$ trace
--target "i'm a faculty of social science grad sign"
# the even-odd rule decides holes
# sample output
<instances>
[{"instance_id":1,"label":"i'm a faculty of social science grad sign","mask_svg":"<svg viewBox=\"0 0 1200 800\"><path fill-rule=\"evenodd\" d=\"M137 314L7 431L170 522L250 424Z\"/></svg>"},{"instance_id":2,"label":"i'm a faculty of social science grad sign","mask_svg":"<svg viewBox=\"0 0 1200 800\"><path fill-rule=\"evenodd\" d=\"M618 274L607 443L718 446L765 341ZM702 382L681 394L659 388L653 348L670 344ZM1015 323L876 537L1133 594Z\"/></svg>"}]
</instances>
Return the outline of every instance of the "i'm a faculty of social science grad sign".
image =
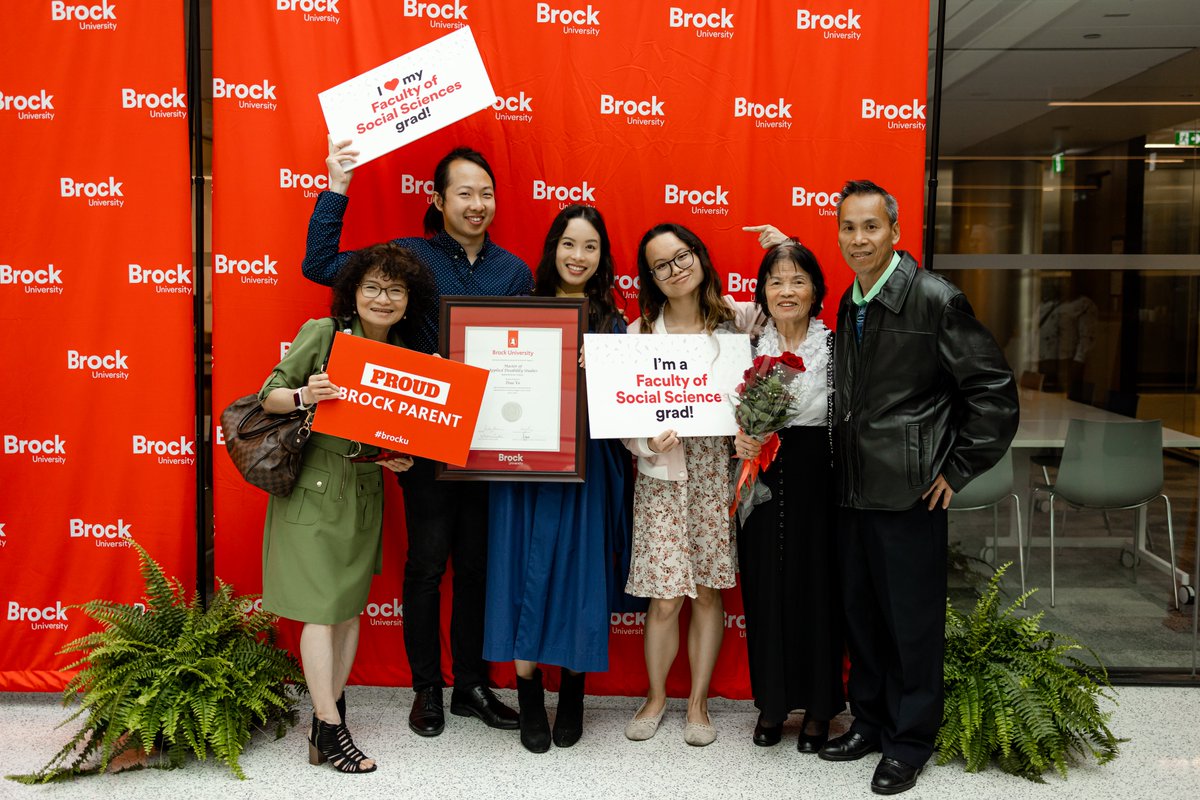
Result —
<instances>
[{"instance_id":1,"label":"i'm a faculty of social science grad sign","mask_svg":"<svg viewBox=\"0 0 1200 800\"><path fill-rule=\"evenodd\" d=\"M492 105L496 97L469 25L458 30L318 94L328 129L333 141L351 140L358 153L357 167Z\"/></svg>"},{"instance_id":2,"label":"i'm a faculty of social science grad sign","mask_svg":"<svg viewBox=\"0 0 1200 800\"><path fill-rule=\"evenodd\" d=\"M670 428L680 436L733 435L737 430L731 397L753 358L748 334L718 333L710 335L584 335L590 432L594 438L654 437Z\"/></svg>"},{"instance_id":3,"label":"i'm a faculty of social science grad sign","mask_svg":"<svg viewBox=\"0 0 1200 800\"><path fill-rule=\"evenodd\" d=\"M313 420L313 430L408 455L419 456L458 465L466 463L488 377L487 370L339 332L335 337L327 369L330 381L341 390L337 399L320 403Z\"/></svg>"}]
</instances>

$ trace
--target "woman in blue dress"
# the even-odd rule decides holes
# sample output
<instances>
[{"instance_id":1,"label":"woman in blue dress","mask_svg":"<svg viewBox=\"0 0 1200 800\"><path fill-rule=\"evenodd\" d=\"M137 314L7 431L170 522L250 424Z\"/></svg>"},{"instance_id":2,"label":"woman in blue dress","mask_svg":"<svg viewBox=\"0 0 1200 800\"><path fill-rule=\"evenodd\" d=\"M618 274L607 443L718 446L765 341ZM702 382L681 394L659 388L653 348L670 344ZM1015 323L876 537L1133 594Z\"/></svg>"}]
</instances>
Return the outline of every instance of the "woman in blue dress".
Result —
<instances>
[{"instance_id":1,"label":"woman in blue dress","mask_svg":"<svg viewBox=\"0 0 1200 800\"><path fill-rule=\"evenodd\" d=\"M491 492L484 658L494 662L513 661L517 673L521 743L532 752L547 752L551 743L568 748L581 738L585 672L607 670L611 593L621 591L624 581L615 574L613 553L621 551L629 535L629 513L626 501L631 459L618 440L589 440L585 483L495 483ZM624 333L626 326L613 298L614 269L609 237L601 214L594 208L574 204L563 209L552 221L535 275L535 296L580 296L589 299L589 332ZM562 667L557 712L552 732L549 724L539 663Z\"/></svg>"}]
</instances>

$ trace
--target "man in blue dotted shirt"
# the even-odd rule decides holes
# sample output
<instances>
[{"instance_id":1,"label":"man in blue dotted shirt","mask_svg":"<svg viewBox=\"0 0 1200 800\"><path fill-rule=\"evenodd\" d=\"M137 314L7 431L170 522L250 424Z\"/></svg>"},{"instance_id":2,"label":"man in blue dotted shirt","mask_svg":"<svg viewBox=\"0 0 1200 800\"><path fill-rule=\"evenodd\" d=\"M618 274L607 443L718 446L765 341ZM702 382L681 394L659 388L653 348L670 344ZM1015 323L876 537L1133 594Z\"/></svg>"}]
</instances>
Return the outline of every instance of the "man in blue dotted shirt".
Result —
<instances>
[{"instance_id":1,"label":"man in blue dotted shirt","mask_svg":"<svg viewBox=\"0 0 1200 800\"><path fill-rule=\"evenodd\" d=\"M493 728L517 729L519 716L496 698L487 685L487 666L482 656L488 523L487 484L467 482L444 483L433 481L433 463L420 457L400 479L404 488L408 542L403 591L404 634L415 694L408 726L420 736L437 736L444 730L443 681L440 665L440 585L449 558L454 562L452 614L450 631L454 684L451 713L478 717ZM486 232L495 215L494 174L481 153L462 147L447 154L435 167L433 201L423 220L428 238L408 237L393 240L412 251L433 274L436 290L433 305L417 326L412 348L429 354L437 350L439 313L437 300L442 295L498 296L529 295L534 286L528 265L493 242ZM329 190L319 194L309 225L303 273L309 279L329 286L352 253L338 251L343 217L349 201L347 194L357 153L349 141L329 142Z\"/></svg>"}]
</instances>

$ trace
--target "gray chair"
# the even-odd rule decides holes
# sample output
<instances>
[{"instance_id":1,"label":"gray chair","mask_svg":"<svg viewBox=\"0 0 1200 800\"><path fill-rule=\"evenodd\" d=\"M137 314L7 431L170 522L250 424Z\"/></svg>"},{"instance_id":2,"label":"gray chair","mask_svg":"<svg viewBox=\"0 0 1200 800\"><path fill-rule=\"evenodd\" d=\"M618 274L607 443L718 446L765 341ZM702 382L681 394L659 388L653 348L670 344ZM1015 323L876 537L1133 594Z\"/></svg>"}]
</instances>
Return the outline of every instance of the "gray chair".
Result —
<instances>
[{"instance_id":1,"label":"gray chair","mask_svg":"<svg viewBox=\"0 0 1200 800\"><path fill-rule=\"evenodd\" d=\"M1197 675L1197 653L1200 642L1198 621L1200 621L1200 597L1193 597L1193 637L1192 660L1192 678ZM1192 583L1193 587L1200 587L1200 533L1196 538L1196 547L1194 561L1195 572Z\"/></svg>"},{"instance_id":2,"label":"gray chair","mask_svg":"<svg viewBox=\"0 0 1200 800\"><path fill-rule=\"evenodd\" d=\"M1019 498L1013 489L1014 480L1011 448L994 467L977 476L961 491L953 495L950 505L950 511L968 511L993 509L993 527L992 550L993 556L998 556L998 505L1008 499L1012 499L1017 531L1017 549L1022 595L1025 591L1026 583L1025 551Z\"/></svg>"},{"instance_id":3,"label":"gray chair","mask_svg":"<svg viewBox=\"0 0 1200 800\"><path fill-rule=\"evenodd\" d=\"M1050 588L1051 606L1055 606L1055 501L1059 500L1071 508L1101 511L1136 509L1143 516L1150 501L1161 497L1166 506L1169 556L1175 608L1179 609L1174 533L1170 502L1163 492L1162 420L1117 422L1070 419L1062 459L1054 484L1035 487L1031 496L1031 507L1039 493L1048 494L1050 509ZM1136 581L1136 541L1134 564ZM1064 507L1063 520L1065 525L1066 511Z\"/></svg>"}]
</instances>

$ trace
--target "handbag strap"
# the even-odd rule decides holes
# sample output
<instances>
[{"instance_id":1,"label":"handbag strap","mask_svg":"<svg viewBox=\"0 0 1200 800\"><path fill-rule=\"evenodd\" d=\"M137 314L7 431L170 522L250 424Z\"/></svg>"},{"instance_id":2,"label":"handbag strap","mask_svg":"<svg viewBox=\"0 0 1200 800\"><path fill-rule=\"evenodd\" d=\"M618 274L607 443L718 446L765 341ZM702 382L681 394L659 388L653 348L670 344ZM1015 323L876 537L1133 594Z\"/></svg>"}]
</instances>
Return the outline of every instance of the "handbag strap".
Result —
<instances>
[{"instance_id":1,"label":"handbag strap","mask_svg":"<svg viewBox=\"0 0 1200 800\"><path fill-rule=\"evenodd\" d=\"M329 316L332 323L332 331L328 345L325 351L325 354L318 371L322 373L326 371L336 335L340 326L340 321L337 317ZM302 435L306 440L311 431L311 427L315 414L317 403L314 402L308 409L305 420L301 427Z\"/></svg>"}]
</instances>

